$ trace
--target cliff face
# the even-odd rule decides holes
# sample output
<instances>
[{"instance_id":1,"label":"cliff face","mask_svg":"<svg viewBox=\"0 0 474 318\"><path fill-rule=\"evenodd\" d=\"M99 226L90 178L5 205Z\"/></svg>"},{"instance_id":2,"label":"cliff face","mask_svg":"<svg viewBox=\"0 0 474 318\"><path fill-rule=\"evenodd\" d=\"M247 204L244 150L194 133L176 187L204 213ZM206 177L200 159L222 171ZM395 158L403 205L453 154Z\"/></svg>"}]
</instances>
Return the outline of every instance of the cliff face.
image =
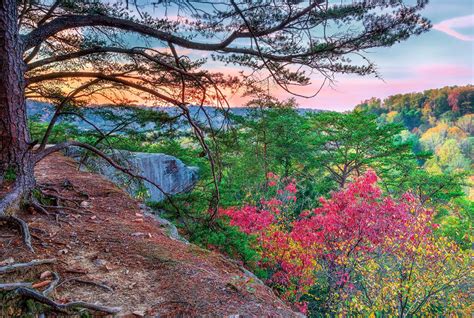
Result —
<instances>
[{"instance_id":1,"label":"cliff face","mask_svg":"<svg viewBox=\"0 0 474 318\"><path fill-rule=\"evenodd\" d=\"M190 167L185 165L181 160L169 155L158 153L146 153L122 151L115 151L112 155L113 159L123 165L128 167L133 171L143 176L159 185L163 191L170 195L191 191L198 180L199 176L197 167ZM110 166L102 159L95 157L83 157L84 152L78 149L68 150L67 155L73 158L77 161L84 163L83 167L93 172L97 172L124 189L132 195L140 194L144 190L143 185L147 193L145 199L158 202L165 199L165 194L153 185L147 182L140 183Z\"/></svg>"},{"instance_id":2,"label":"cliff face","mask_svg":"<svg viewBox=\"0 0 474 318\"><path fill-rule=\"evenodd\" d=\"M176 194L190 191L198 180L198 167L188 167L180 160L174 157L165 154L147 153L132 153L134 163L143 176L151 180L160 185L165 192L171 194ZM164 194L151 184L145 181L145 185L150 195L150 200L155 201L160 201L166 198Z\"/></svg>"},{"instance_id":3,"label":"cliff face","mask_svg":"<svg viewBox=\"0 0 474 318\"><path fill-rule=\"evenodd\" d=\"M25 210L20 216L31 226L35 255L27 250L15 230L5 230L0 237L1 262L8 259L17 262L27 262L33 259L57 259L54 264L42 265L28 271L22 278L29 282L42 282L41 273L49 270L59 273L61 286L51 295L57 302L67 302L79 300L122 308L119 316L130 317L275 317L299 317L267 287L254 278L240 266L221 255L169 237L166 227L142 210L140 201L134 199L109 181L97 174L77 170L77 162L57 153L40 162L36 168L37 183L45 191L60 197L63 205L70 204L70 208L50 210L48 215ZM48 283L35 285L41 291L48 287Z\"/></svg>"}]
</instances>

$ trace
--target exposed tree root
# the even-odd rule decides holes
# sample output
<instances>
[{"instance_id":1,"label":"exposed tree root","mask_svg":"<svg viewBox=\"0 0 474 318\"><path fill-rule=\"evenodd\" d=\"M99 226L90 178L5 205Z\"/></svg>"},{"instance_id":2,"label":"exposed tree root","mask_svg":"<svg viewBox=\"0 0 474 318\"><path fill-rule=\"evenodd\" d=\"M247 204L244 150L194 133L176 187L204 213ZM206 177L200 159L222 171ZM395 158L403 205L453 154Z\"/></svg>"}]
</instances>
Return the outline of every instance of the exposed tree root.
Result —
<instances>
[{"instance_id":1,"label":"exposed tree root","mask_svg":"<svg viewBox=\"0 0 474 318\"><path fill-rule=\"evenodd\" d=\"M44 290L43 293L44 296L49 296L56 288L59 284L60 280L60 275L55 272L53 272L51 273L54 278L54 279L50 284L47 289Z\"/></svg>"},{"instance_id":2,"label":"exposed tree root","mask_svg":"<svg viewBox=\"0 0 474 318\"><path fill-rule=\"evenodd\" d=\"M2 215L0 215L0 223L1 221L12 224L20 228L24 243L30 251L34 253L34 249L33 249L31 241L31 237L27 223L21 219L14 216Z\"/></svg>"},{"instance_id":3,"label":"exposed tree root","mask_svg":"<svg viewBox=\"0 0 474 318\"><path fill-rule=\"evenodd\" d=\"M79 210L64 206L46 206L39 202L32 192L27 195L22 195L21 187L17 186L9 193L0 202L0 222L4 222L12 225L20 229L24 244L25 244L30 251L34 253L31 241L31 235L29 229L28 224L20 218L8 214L7 212L11 210L16 212L20 207L20 201L27 206L31 207L37 211L46 215L51 215L46 208L63 209L69 209L79 213L82 213ZM76 202L81 200L79 200L64 198L58 195L54 195L45 193L40 190L42 195L53 198L57 203L61 200L73 202L78 206L80 205ZM22 197L24 198L22 202Z\"/></svg>"},{"instance_id":4,"label":"exposed tree root","mask_svg":"<svg viewBox=\"0 0 474 318\"><path fill-rule=\"evenodd\" d=\"M31 283L23 282L19 282L15 283L4 283L0 284L0 290L2 290L9 291L14 290L20 287L31 287L32 284Z\"/></svg>"},{"instance_id":5,"label":"exposed tree root","mask_svg":"<svg viewBox=\"0 0 474 318\"><path fill-rule=\"evenodd\" d=\"M55 301L48 296L59 286L67 282L75 279L67 280L61 283L60 282L60 276L55 272L51 272L53 279L47 288L42 292L33 289L31 283L25 282L4 283L0 284L0 291L4 291L14 293L21 297L33 300L42 304L49 306L53 311L61 313L67 314L76 309L85 309L110 314L115 314L121 311L121 307L112 307L80 301L75 301L63 304ZM38 265L55 263L56 259L45 259L41 260L35 260L25 263L18 263L0 267L0 274L5 274L16 270L34 267ZM101 284L80 280L77 281L84 283L96 285L105 289L112 291L110 287Z\"/></svg>"},{"instance_id":6,"label":"exposed tree root","mask_svg":"<svg viewBox=\"0 0 474 318\"><path fill-rule=\"evenodd\" d=\"M18 270L46 264L51 264L56 262L56 259L40 259L38 260L33 260L29 262L25 263L17 263L8 265L1 267L0 268L0 274L3 274Z\"/></svg>"},{"instance_id":7,"label":"exposed tree root","mask_svg":"<svg viewBox=\"0 0 474 318\"><path fill-rule=\"evenodd\" d=\"M42 203L37 199L33 196L31 196L29 204L32 207L37 211L47 215L51 214L49 210L66 210L71 211L78 214L90 214L91 212L87 210L76 208L80 206L81 199L69 198L64 197L59 194L60 193L58 189L51 187L46 187L39 185L37 188L41 196L41 198L46 199L53 201L54 205L50 205ZM70 202L74 204L75 207L71 207L64 204L67 202ZM51 191L58 193L56 194L51 193Z\"/></svg>"},{"instance_id":8,"label":"exposed tree root","mask_svg":"<svg viewBox=\"0 0 474 318\"><path fill-rule=\"evenodd\" d=\"M20 209L20 204L24 195L24 192L21 186L17 185L15 185L12 191L8 192L0 201L0 216L4 215L11 214L12 211L15 212Z\"/></svg>"},{"instance_id":9,"label":"exposed tree root","mask_svg":"<svg viewBox=\"0 0 474 318\"><path fill-rule=\"evenodd\" d=\"M87 210L82 211L78 209L69 207L67 206L58 206L42 205L43 208L46 209L63 210L67 210L72 211L79 214L91 214L93 213Z\"/></svg>"},{"instance_id":10,"label":"exposed tree root","mask_svg":"<svg viewBox=\"0 0 474 318\"><path fill-rule=\"evenodd\" d=\"M49 187L44 187L40 185L39 185L37 189L38 189L43 197L47 199L53 200L55 203L59 205L61 201L74 203L73 204L76 206L80 206L80 201L81 203L82 199L72 198L68 198L61 195L59 190L55 188ZM54 194L50 192L55 192Z\"/></svg>"},{"instance_id":11,"label":"exposed tree root","mask_svg":"<svg viewBox=\"0 0 474 318\"><path fill-rule=\"evenodd\" d=\"M82 308L90 310L97 311L109 314L115 314L121 312L121 307L111 307L105 306L98 304L94 304L81 301L76 301L63 304L58 303L39 292L27 287L19 287L12 290L10 289L11 292L14 292L20 296L24 297L49 306L52 310L66 314L70 313L71 310L78 309Z\"/></svg>"},{"instance_id":12,"label":"exposed tree root","mask_svg":"<svg viewBox=\"0 0 474 318\"><path fill-rule=\"evenodd\" d=\"M34 198L32 198L30 204L35 210L40 212L46 215L49 215L49 213L42 204L41 204Z\"/></svg>"}]
</instances>

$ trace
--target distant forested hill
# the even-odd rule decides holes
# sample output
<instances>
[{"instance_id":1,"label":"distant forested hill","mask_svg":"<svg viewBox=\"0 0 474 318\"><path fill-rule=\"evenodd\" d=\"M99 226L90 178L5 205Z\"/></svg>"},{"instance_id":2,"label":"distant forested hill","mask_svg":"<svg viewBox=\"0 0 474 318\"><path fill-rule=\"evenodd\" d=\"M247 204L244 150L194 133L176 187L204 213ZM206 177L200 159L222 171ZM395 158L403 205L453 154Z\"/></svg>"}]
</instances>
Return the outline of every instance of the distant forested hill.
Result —
<instances>
[{"instance_id":1,"label":"distant forested hill","mask_svg":"<svg viewBox=\"0 0 474 318\"><path fill-rule=\"evenodd\" d=\"M467 190L469 198L474 199L474 190L472 186L473 175L474 141L474 85L467 85L459 87L445 87L438 89L433 89L418 93L400 94L391 96L383 100L374 98L368 100L356 106L355 111L366 111L376 114L380 123L402 123L407 129L402 136L405 140L409 140L414 144L415 152L427 151L434 155L424 164L424 168L431 173L437 174L444 173L466 173L471 182L471 186Z\"/></svg>"},{"instance_id":2,"label":"distant forested hill","mask_svg":"<svg viewBox=\"0 0 474 318\"><path fill-rule=\"evenodd\" d=\"M126 107L123 106L95 105L83 108L73 107L63 114L57 122L66 122L71 124L81 130L93 130L93 127L83 119L85 118L92 123L106 130L112 129L116 126L117 118L132 117L140 112L143 117L150 117L146 125L139 124L137 118L134 118L135 122L128 125L135 129L142 130L159 129L152 119L158 115L150 113L152 111L158 113L165 114L171 117L175 117L181 113L180 109L172 106L164 107L130 106ZM251 109L248 107L234 107L227 110L206 106L202 107L196 106L188 106L192 118L203 126L207 126L209 118L213 126L218 127L223 125L229 114L240 116L247 116ZM27 110L28 118L37 122L46 123L50 121L53 116L55 110L55 106L51 104L34 100L27 100ZM297 112L302 115L308 113L315 113L322 111L318 109L306 108L298 108ZM189 126L186 121L181 121L178 126ZM79 117L74 113L80 113L83 117Z\"/></svg>"},{"instance_id":3,"label":"distant forested hill","mask_svg":"<svg viewBox=\"0 0 474 318\"><path fill-rule=\"evenodd\" d=\"M474 85L468 85L459 87L455 86L451 87L445 87L438 89L432 89L417 93L399 94L391 96L383 100L375 98L370 99L356 106L355 110L365 110L377 114L383 119L388 122L401 122L410 130L417 128L424 131L436 125L439 120L452 122L466 115L472 115L474 108Z\"/></svg>"}]
</instances>

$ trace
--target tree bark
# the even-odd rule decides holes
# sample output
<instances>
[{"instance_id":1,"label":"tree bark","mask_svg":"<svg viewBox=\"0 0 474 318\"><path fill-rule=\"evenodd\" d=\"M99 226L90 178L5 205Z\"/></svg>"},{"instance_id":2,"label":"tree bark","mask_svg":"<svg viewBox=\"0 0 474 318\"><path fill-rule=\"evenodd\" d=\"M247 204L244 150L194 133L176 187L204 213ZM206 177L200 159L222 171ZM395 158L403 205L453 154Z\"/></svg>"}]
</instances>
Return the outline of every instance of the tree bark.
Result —
<instances>
[{"instance_id":1,"label":"tree bark","mask_svg":"<svg viewBox=\"0 0 474 318\"><path fill-rule=\"evenodd\" d=\"M22 56L22 44L19 33L17 17L17 5L15 0L0 0L0 186L3 182L7 173L15 173L15 181L12 190L4 197L0 199L0 215L4 213L11 208L18 208L22 200L31 190L35 184L33 172L33 163L26 117L26 107L24 93L25 81L24 77L25 67Z\"/></svg>"}]
</instances>

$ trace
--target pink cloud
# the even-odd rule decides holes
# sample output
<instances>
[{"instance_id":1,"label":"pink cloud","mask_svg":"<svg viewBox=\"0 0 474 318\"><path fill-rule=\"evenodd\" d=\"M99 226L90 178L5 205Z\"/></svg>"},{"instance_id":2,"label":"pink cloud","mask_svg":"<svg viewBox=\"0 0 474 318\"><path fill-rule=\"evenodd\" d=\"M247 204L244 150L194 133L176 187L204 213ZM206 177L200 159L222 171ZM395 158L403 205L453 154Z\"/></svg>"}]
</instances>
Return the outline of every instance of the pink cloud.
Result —
<instances>
[{"instance_id":1,"label":"pink cloud","mask_svg":"<svg viewBox=\"0 0 474 318\"><path fill-rule=\"evenodd\" d=\"M402 78L385 78L383 81L377 78L350 76L339 76L337 81L333 87L325 87L316 97L309 99L301 98L297 98L297 101L301 107L306 107L340 111L349 110L362 101L373 97L384 98L395 94L417 92L429 89L453 85L463 85L470 84L474 81L473 70L469 67L452 64L425 64L407 70L406 75ZM315 80L314 86L306 87L297 89L296 92L309 95L319 88ZM281 99L292 97L289 94L275 87L273 91L275 96ZM232 100L238 103L231 103L239 106L237 98Z\"/></svg>"},{"instance_id":2,"label":"pink cloud","mask_svg":"<svg viewBox=\"0 0 474 318\"><path fill-rule=\"evenodd\" d=\"M463 41L474 41L474 36L465 35L455 30L461 28L470 28L474 27L474 15L469 15L467 16L458 17L442 21L434 25L433 24L433 29L438 31L443 32L453 37Z\"/></svg>"},{"instance_id":3,"label":"pink cloud","mask_svg":"<svg viewBox=\"0 0 474 318\"><path fill-rule=\"evenodd\" d=\"M441 76L444 78L453 77L467 77L472 76L473 68L460 65L448 64L425 64L415 67L413 71L417 74L418 77L422 77Z\"/></svg>"}]
</instances>

